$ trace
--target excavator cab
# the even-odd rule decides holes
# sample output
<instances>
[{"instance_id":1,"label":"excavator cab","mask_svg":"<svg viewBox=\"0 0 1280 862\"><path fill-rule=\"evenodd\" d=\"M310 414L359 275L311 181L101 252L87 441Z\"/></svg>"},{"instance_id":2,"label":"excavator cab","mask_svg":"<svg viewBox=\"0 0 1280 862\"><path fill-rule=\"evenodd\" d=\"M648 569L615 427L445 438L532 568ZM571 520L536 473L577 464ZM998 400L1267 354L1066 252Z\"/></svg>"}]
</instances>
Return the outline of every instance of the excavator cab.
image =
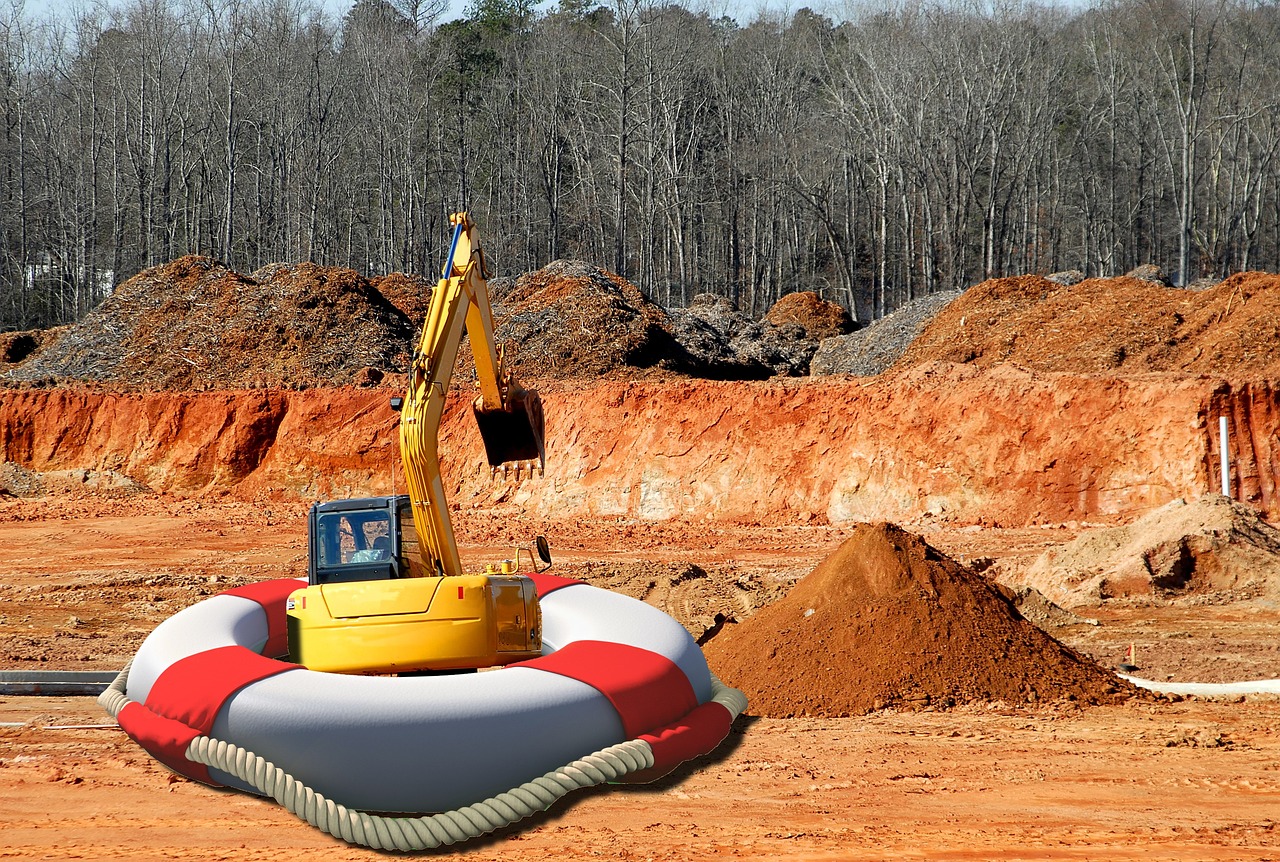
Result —
<instances>
[{"instance_id":1,"label":"excavator cab","mask_svg":"<svg viewBox=\"0 0 1280 862\"><path fill-rule=\"evenodd\" d=\"M408 495L330 501L313 504L308 517L309 535L308 585L387 580L436 574L424 570Z\"/></svg>"}]
</instances>

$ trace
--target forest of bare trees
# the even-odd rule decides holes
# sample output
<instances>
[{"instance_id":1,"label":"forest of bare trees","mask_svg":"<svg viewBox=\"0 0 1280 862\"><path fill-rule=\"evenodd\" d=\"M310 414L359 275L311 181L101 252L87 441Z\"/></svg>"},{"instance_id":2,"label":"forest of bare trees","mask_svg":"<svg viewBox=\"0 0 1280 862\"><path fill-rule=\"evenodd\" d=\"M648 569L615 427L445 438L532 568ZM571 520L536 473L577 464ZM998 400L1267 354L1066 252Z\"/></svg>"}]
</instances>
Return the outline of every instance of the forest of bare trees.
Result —
<instances>
[{"instance_id":1,"label":"forest of bare trees","mask_svg":"<svg viewBox=\"0 0 1280 862\"><path fill-rule=\"evenodd\" d=\"M497 271L513 275L562 257L581 258L625 274L658 303L677 308L700 292L719 293L756 315L786 292L814 289L868 320L924 293L966 286L989 276L1073 269L1108 276L1151 261L1182 283L1239 269L1280 269L1280 10L1273 0L1104 0L1084 9L1015 2L911 0L830 19L807 10L742 23L647 0L566 0L544 13L527 0L476 0L464 19L440 24L441 6L419 0L359 0L337 21L315 0L126 0L73 13L0 12L3 131L0 137L0 331L75 321L120 281L143 268L189 253L208 254L246 273L268 262L311 260L371 273L432 271L440 264L449 211L471 208Z\"/></svg>"}]
</instances>

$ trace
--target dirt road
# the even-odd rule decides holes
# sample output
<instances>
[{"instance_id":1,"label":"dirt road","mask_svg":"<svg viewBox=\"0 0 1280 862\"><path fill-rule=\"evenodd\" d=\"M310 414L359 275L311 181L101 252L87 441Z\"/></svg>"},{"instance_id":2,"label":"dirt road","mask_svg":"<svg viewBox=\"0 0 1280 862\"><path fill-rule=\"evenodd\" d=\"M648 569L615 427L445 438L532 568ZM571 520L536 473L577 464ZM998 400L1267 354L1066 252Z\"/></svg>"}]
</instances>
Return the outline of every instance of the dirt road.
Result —
<instances>
[{"instance_id":1,"label":"dirt road","mask_svg":"<svg viewBox=\"0 0 1280 862\"><path fill-rule=\"evenodd\" d=\"M1274 820L1280 787L1276 764L1280 703L1141 704L1084 710L969 708L939 713L882 714L846 719L746 720L714 759L693 765L652 787L593 790L568 798L542 818L464 848L472 859L883 859L1267 859L1279 854ZM27 724L1 730L0 813L5 825L2 858L33 859L109 858L214 860L367 859L376 855L326 837L266 800L207 788L170 775L117 730L44 730L40 725L98 723L104 719L90 699L33 699L0 702L0 720Z\"/></svg>"}]
</instances>

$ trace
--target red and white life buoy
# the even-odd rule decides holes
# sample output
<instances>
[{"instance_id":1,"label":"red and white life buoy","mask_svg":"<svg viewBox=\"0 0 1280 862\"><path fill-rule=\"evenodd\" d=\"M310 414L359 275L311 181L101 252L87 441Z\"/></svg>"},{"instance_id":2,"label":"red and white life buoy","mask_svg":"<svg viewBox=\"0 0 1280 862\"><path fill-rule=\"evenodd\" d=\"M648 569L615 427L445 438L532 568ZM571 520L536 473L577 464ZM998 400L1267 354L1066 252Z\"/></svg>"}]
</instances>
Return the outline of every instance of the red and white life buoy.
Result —
<instances>
[{"instance_id":1,"label":"red and white life buoy","mask_svg":"<svg viewBox=\"0 0 1280 862\"><path fill-rule=\"evenodd\" d=\"M528 782L563 783L556 772L588 755L620 749L623 765L573 767L591 775L570 775L579 785L620 780L651 780L719 745L746 701L738 691L721 686L710 673L698 645L677 621L645 603L569 579L535 574L542 609L544 655L531 661L474 674L399 678L318 673L276 658L287 653L285 600L301 583L288 578L236 588L202 601L166 620L147 639L103 703L129 735L166 766L197 780L282 798L286 778L329 807L308 820L334 819L333 811L418 813L447 811L505 799L521 787L533 787L529 811L543 809L544 794ZM388 821L353 812L351 824L327 830L353 841L347 833L408 830L401 819ZM401 842L393 835L358 843L412 849L450 841ZM508 823L518 818L517 794L495 808Z\"/></svg>"}]
</instances>

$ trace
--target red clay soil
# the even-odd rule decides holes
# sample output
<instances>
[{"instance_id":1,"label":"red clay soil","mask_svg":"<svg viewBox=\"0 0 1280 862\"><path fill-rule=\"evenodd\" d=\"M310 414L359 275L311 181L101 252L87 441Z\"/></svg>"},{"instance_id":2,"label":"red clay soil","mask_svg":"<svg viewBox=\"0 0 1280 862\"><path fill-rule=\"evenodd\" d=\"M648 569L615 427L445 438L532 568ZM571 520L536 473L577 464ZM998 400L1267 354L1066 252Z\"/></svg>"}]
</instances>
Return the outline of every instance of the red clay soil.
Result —
<instances>
[{"instance_id":1,"label":"red clay soil","mask_svg":"<svg viewBox=\"0 0 1280 862\"><path fill-rule=\"evenodd\" d=\"M768 322L776 326L796 324L804 328L809 337L818 340L848 333L854 329L854 323L848 311L838 304L823 300L814 291L801 291L784 296L770 308L764 317Z\"/></svg>"},{"instance_id":2,"label":"red clay soil","mask_svg":"<svg viewBox=\"0 0 1280 862\"><path fill-rule=\"evenodd\" d=\"M470 409L471 390L451 392L441 431L442 470L450 501L466 509L486 509L503 500L539 516L767 524L847 524L884 519L998 525L1131 519L1179 497L1194 498L1217 485L1216 421L1205 421L1206 402L1234 417L1232 474L1239 498L1273 514L1280 513L1280 386L1221 387L1216 381L1166 375L1118 379L936 364L892 378L749 383L600 381L540 387L547 413L546 475L491 477ZM305 499L391 493L399 466L397 416L387 404L395 388L182 393L119 393L69 389L6 391L0 399L0 458L32 471L112 471L163 494L256 497L265 494Z\"/></svg>"},{"instance_id":3,"label":"red clay soil","mask_svg":"<svg viewBox=\"0 0 1280 862\"><path fill-rule=\"evenodd\" d=\"M851 537L788 594L736 626L727 627L704 648L714 671L747 693L752 714L774 717L858 715L890 706L910 708L983 701L1018 704L1050 699L1090 703L1109 702L1131 696L1137 691L1117 677L1071 651L1019 616L1007 599L985 579L894 524L856 526Z\"/></svg>"},{"instance_id":4,"label":"red clay soil","mask_svg":"<svg viewBox=\"0 0 1280 862\"><path fill-rule=\"evenodd\" d=\"M1280 276L1258 272L1239 273L1204 291L1188 291L1134 278L1087 279L1074 285L1060 285L1037 275L992 279L971 288L941 311L918 337L894 367L898 369L935 360L969 363L985 367L1006 362L1038 371L1075 373L1177 371L1245 378L1280 376Z\"/></svg>"}]
</instances>

